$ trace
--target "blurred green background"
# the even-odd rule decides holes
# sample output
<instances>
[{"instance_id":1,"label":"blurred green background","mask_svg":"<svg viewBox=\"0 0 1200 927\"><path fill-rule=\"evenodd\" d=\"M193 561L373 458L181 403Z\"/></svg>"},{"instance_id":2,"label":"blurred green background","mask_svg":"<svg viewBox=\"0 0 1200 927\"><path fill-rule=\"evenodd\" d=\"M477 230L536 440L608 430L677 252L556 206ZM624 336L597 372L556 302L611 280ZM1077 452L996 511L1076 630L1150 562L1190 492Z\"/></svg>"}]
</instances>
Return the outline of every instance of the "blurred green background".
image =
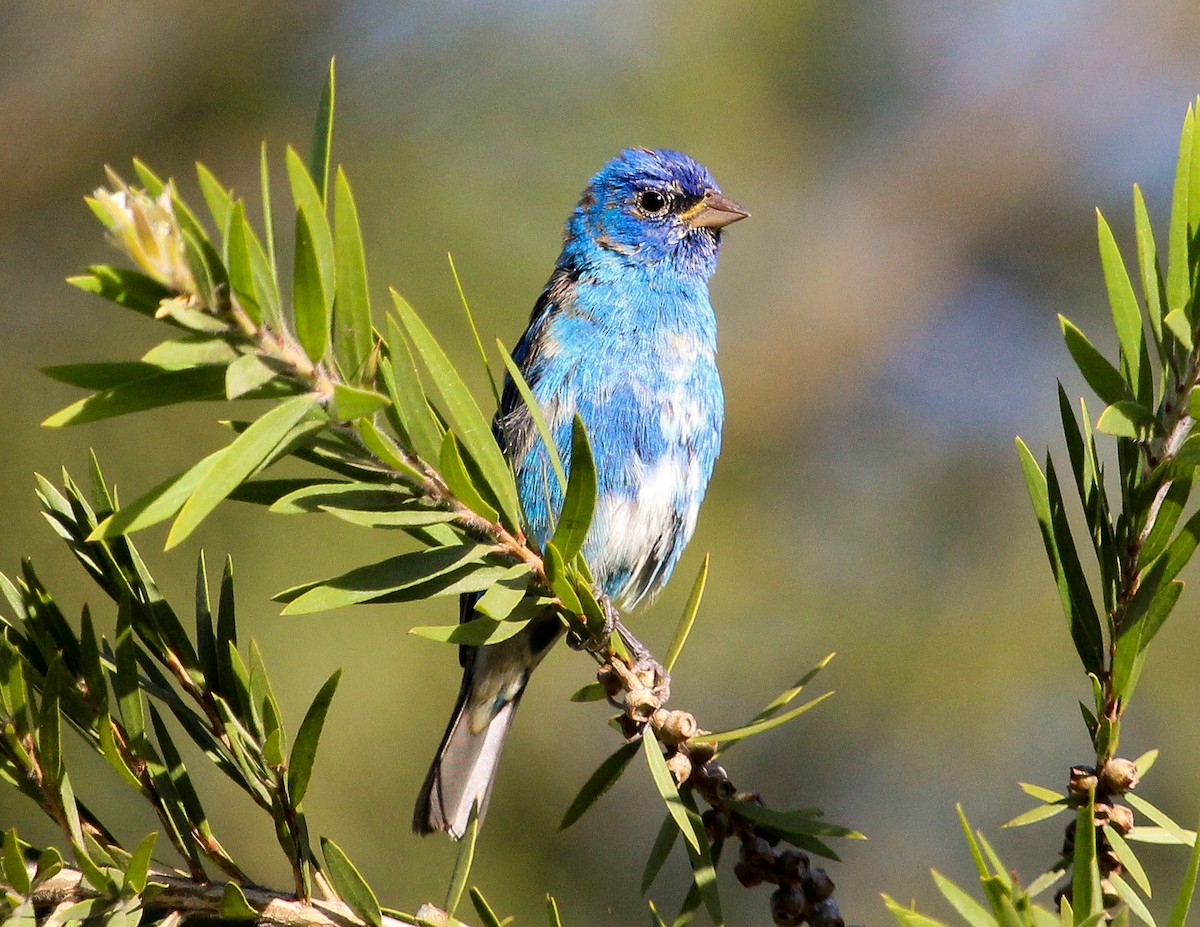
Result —
<instances>
[{"instance_id":1,"label":"blurred green background","mask_svg":"<svg viewBox=\"0 0 1200 927\"><path fill-rule=\"evenodd\" d=\"M664 646L703 551L715 557L709 595L674 682L674 700L714 728L742 721L832 649L840 654L815 687L838 689L831 703L731 756L732 775L779 807L816 806L871 835L830 868L848 921L884 923L880 890L944 914L927 869L970 878L953 808L957 799L1029 879L1054 859L1062 822L997 834L994 827L1029 806L1016 781L1063 786L1069 766L1090 756L1075 700L1085 695L1013 453L1013 434L1058 450L1054 378L1080 393L1054 319L1062 311L1111 347L1091 209L1099 204L1131 251L1130 183L1142 182L1156 223L1164 227L1179 121L1200 86L1195 2L767 2L742 4L525 2L201 3L126 1L0 4L0 274L6 282L0 374L5 399L0 562L8 572L30 553L67 603L96 600L36 512L31 472L83 471L92 445L128 499L225 440L217 406L164 412L58 433L36 424L77 395L34 372L48 363L136 357L162 334L138 318L73 291L61 279L85 263L114 258L80 198L136 154L196 195L192 162L199 158L256 204L258 140L267 138L278 168L285 142L305 148L326 62L338 55L336 152L357 190L378 307L395 284L468 363L471 356L444 254L452 250L485 336L514 342L558 251L560 226L590 174L622 146L681 147L705 163L754 218L730 230L714 288L728 401L727 438L696 536L674 584L633 622L653 646ZM410 836L410 807L453 700L459 669L452 650L405 635L409 625L452 622L456 608L373 607L301 619L281 619L268 595L285 586L388 554L381 537L325 521L290 521L231 503L182 550L163 556L161 530L140 542L170 594L187 605L196 548L237 559L243 631L260 641L291 724L332 669L346 666L308 802L312 829L337 839L389 903L408 908L441 897L454 853L450 842ZM568 925L644 923L636 882L662 813L640 769L565 835L554 827L583 778L617 745L599 707L568 704L566 696L590 677L589 661L564 651L550 656L527 697L507 753L474 873L497 907L537 924L544 891L559 895ZM1189 591L1156 644L1126 729L1126 756L1157 745L1166 752L1142 794L1192 822L1200 756L1197 601ZM261 881L287 885L268 829L242 797L205 770L218 835ZM135 839L153 824L101 765L83 756L75 787ZM766 889L736 889L725 871L730 923L766 922ZM0 817L48 840L52 832L5 790ZM653 893L672 912L685 884L679 859ZM1181 860L1147 849L1152 870L1173 881ZM1152 907L1167 910L1170 882Z\"/></svg>"}]
</instances>

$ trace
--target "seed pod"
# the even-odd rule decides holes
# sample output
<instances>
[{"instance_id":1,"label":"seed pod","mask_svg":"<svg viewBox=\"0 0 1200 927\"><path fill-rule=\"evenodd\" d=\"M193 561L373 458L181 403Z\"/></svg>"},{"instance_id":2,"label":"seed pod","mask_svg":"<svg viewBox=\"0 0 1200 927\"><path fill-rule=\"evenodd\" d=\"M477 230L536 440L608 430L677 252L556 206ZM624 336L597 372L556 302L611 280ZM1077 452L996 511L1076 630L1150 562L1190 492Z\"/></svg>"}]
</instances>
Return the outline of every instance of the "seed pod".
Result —
<instances>
[{"instance_id":1,"label":"seed pod","mask_svg":"<svg viewBox=\"0 0 1200 927\"><path fill-rule=\"evenodd\" d=\"M668 712L664 724L657 725L664 739L671 743L680 743L695 735L698 730L698 725L693 715L687 712L678 710Z\"/></svg>"},{"instance_id":2,"label":"seed pod","mask_svg":"<svg viewBox=\"0 0 1200 927\"><path fill-rule=\"evenodd\" d=\"M1114 906L1119 903L1120 899L1112 883L1109 879L1106 878L1101 880L1100 884L1102 896L1103 904L1106 909Z\"/></svg>"},{"instance_id":3,"label":"seed pod","mask_svg":"<svg viewBox=\"0 0 1200 927\"><path fill-rule=\"evenodd\" d=\"M770 905L772 917L775 924L781 927L797 927L804 922L807 911L807 904L804 894L794 887L782 886L771 894Z\"/></svg>"},{"instance_id":4,"label":"seed pod","mask_svg":"<svg viewBox=\"0 0 1200 927\"><path fill-rule=\"evenodd\" d=\"M802 880L802 888L807 899L813 903L823 901L832 895L835 887L833 882L823 868L815 868L810 870L808 877Z\"/></svg>"},{"instance_id":5,"label":"seed pod","mask_svg":"<svg viewBox=\"0 0 1200 927\"><path fill-rule=\"evenodd\" d=\"M1120 793L1134 789L1140 780L1140 776L1135 765L1132 761L1121 758L1113 758L1105 763L1099 771L1099 780L1101 789L1108 793Z\"/></svg>"},{"instance_id":6,"label":"seed pod","mask_svg":"<svg viewBox=\"0 0 1200 927\"><path fill-rule=\"evenodd\" d=\"M775 857L774 851L768 843L760 837L754 836L744 840L741 845L740 854L740 859L748 865L762 869L773 868Z\"/></svg>"},{"instance_id":7,"label":"seed pod","mask_svg":"<svg viewBox=\"0 0 1200 927\"><path fill-rule=\"evenodd\" d=\"M811 906L808 917L809 924L813 927L846 927L836 903L831 897Z\"/></svg>"},{"instance_id":8,"label":"seed pod","mask_svg":"<svg viewBox=\"0 0 1200 927\"><path fill-rule=\"evenodd\" d=\"M732 832L732 823L727 813L715 808L710 808L701 815L706 834L710 842L727 838Z\"/></svg>"},{"instance_id":9,"label":"seed pod","mask_svg":"<svg viewBox=\"0 0 1200 927\"><path fill-rule=\"evenodd\" d=\"M1086 795L1097 788L1098 780L1095 770L1090 766L1072 766L1068 784L1068 788L1071 793L1079 795Z\"/></svg>"},{"instance_id":10,"label":"seed pod","mask_svg":"<svg viewBox=\"0 0 1200 927\"><path fill-rule=\"evenodd\" d=\"M743 861L739 861L734 866L733 871L735 876L741 885L746 888L751 888L760 884L764 881L758 868L750 865Z\"/></svg>"},{"instance_id":11,"label":"seed pod","mask_svg":"<svg viewBox=\"0 0 1200 927\"><path fill-rule=\"evenodd\" d=\"M677 784L682 784L690 777L692 770L692 764L690 759L686 754L676 751L667 760L667 766L671 773Z\"/></svg>"},{"instance_id":12,"label":"seed pod","mask_svg":"<svg viewBox=\"0 0 1200 927\"><path fill-rule=\"evenodd\" d=\"M809 875L809 858L801 851L789 847L778 854L775 864L775 870L778 884L785 885L797 886Z\"/></svg>"},{"instance_id":13,"label":"seed pod","mask_svg":"<svg viewBox=\"0 0 1200 927\"><path fill-rule=\"evenodd\" d=\"M1129 807L1118 804L1110 805L1109 816L1109 824L1122 835L1128 834L1134 825L1134 815L1132 811Z\"/></svg>"},{"instance_id":14,"label":"seed pod","mask_svg":"<svg viewBox=\"0 0 1200 927\"><path fill-rule=\"evenodd\" d=\"M624 701L626 712L632 717L639 721L646 721L660 705L660 700L648 688L639 688L629 691L626 695Z\"/></svg>"}]
</instances>

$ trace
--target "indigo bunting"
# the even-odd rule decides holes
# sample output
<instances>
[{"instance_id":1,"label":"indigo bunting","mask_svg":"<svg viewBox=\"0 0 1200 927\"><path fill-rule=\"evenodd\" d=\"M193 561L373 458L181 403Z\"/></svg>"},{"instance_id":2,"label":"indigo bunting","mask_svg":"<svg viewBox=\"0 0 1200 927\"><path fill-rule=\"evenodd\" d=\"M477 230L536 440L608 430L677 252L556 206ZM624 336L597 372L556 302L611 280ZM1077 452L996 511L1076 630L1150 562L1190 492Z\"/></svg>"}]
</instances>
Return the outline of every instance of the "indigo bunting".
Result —
<instances>
[{"instance_id":1,"label":"indigo bunting","mask_svg":"<svg viewBox=\"0 0 1200 927\"><path fill-rule=\"evenodd\" d=\"M706 168L680 152L635 148L623 151L593 177L565 226L563 249L513 355L541 408L566 469L569 465L573 416L580 414L592 445L598 483L596 510L583 550L599 588L621 609L633 608L667 581L691 535L720 446L724 398L716 364L716 325L707 284L716 267L722 227L748 216L745 210L723 194ZM465 674L454 711L415 808L414 829L419 833L445 831L460 838L475 802L482 816L491 793L501 748L530 674L563 629L556 617L533 620L521 633L499 644L459 651ZM530 539L540 547L550 536L563 499L544 444L518 391L508 378L493 428L513 469ZM461 620L470 620L477 596L462 597Z\"/></svg>"}]
</instances>

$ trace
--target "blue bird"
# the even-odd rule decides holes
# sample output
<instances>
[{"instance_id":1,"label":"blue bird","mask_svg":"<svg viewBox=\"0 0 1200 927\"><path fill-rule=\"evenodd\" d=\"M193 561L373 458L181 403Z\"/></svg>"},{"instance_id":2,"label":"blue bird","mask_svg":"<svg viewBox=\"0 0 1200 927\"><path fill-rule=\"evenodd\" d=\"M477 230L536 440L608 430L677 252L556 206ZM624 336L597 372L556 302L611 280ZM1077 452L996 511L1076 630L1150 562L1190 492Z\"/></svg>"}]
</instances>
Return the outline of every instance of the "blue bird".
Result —
<instances>
[{"instance_id":1,"label":"blue bird","mask_svg":"<svg viewBox=\"0 0 1200 927\"><path fill-rule=\"evenodd\" d=\"M599 587L621 610L634 607L663 587L691 536L721 442L723 393L716 365L716 324L707 284L716 267L722 228L749 215L722 193L707 169L678 151L636 148L623 151L593 177L565 226L563 250L512 355L537 400L566 468L569 464L572 420L579 413L588 431L597 470L597 505L583 551ZM462 647L463 680L455 709L417 803L413 827L419 834L445 830L457 839L464 832L473 802L482 816L491 792L501 749L530 674L563 630L557 618L537 619L511 640L481 648ZM511 378L506 381L493 429L514 471L529 538L540 546L550 537L563 498L545 447ZM477 596L462 597L461 619L470 619Z\"/></svg>"}]
</instances>

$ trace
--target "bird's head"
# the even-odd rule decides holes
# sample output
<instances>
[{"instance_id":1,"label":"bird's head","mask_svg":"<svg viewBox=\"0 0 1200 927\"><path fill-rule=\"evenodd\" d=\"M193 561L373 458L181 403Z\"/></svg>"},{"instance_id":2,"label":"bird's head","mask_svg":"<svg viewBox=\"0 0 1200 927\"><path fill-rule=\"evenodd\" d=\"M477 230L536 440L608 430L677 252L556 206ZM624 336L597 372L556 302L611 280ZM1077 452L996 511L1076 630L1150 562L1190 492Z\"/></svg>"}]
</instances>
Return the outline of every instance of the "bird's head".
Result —
<instances>
[{"instance_id":1,"label":"bird's head","mask_svg":"<svg viewBox=\"0 0 1200 927\"><path fill-rule=\"evenodd\" d=\"M626 149L604 166L592 179L567 225L567 249L579 249L578 257L610 260L707 277L715 268L722 227L748 216L746 210L724 195L708 170L687 155L674 150Z\"/></svg>"}]
</instances>

